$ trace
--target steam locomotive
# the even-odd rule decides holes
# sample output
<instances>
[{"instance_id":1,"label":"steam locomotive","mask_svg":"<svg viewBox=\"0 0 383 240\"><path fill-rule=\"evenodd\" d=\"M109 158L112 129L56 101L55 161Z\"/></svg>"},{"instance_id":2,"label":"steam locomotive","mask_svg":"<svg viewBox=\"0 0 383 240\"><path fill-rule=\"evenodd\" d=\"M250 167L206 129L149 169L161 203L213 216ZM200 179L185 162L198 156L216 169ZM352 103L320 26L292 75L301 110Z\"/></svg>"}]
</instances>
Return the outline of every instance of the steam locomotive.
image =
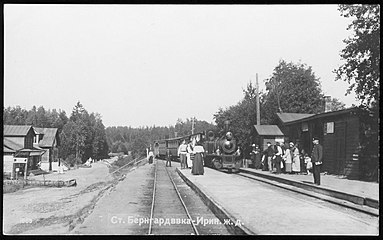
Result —
<instances>
[{"instance_id":1,"label":"steam locomotive","mask_svg":"<svg viewBox=\"0 0 383 240\"><path fill-rule=\"evenodd\" d=\"M227 120L225 123L225 132L219 137L215 136L220 134L215 134L214 131L210 131L198 133L176 138L167 139L159 140L154 143L154 153L157 158L165 159L168 148L170 152L173 160L177 160L177 151L179 146L183 140L196 141L202 141L203 146L205 150L204 162L204 166L220 170L227 169L228 172L232 172L234 170L238 171L241 165L241 161L239 152L237 150L237 141L229 129L229 123Z\"/></svg>"},{"instance_id":2,"label":"steam locomotive","mask_svg":"<svg viewBox=\"0 0 383 240\"><path fill-rule=\"evenodd\" d=\"M230 174L234 169L238 171L241 165L240 153L237 150L237 141L234 137L231 131L228 130L227 126L225 132L221 137L216 137L214 131L209 131L207 134L207 138L204 143L205 153L205 166L213 168L220 170L227 169Z\"/></svg>"}]
</instances>

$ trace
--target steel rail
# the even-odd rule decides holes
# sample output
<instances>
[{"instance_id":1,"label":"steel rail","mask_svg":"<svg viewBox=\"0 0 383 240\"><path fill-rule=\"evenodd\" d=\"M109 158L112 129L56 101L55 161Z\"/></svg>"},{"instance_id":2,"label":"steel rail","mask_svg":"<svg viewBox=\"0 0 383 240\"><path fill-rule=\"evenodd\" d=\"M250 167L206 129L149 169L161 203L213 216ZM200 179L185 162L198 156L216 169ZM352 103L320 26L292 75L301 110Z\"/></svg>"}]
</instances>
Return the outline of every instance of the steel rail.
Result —
<instances>
[{"instance_id":1,"label":"steel rail","mask_svg":"<svg viewBox=\"0 0 383 240\"><path fill-rule=\"evenodd\" d=\"M337 198L332 199L332 197L328 195L322 195L322 194L294 186L283 183L280 185L276 182L272 182L276 180L271 180L271 182L267 179L258 179L262 177L244 175L244 173L240 172L236 174L242 178L250 179L255 182L259 182L263 184L268 184L280 189L285 189L283 190L294 192L299 194L296 195L302 195L310 197L321 200L328 203L340 206L340 207L345 208L351 209L354 211L361 212L361 213L376 217L379 217L379 212L372 212L367 209L363 209L363 205L359 208L357 204L354 204L357 206L348 205L344 204L342 199L335 199ZM366 222L351 215L341 212L337 211L337 212L364 223L368 225L372 225ZM290 196L293 198L299 199L301 201L305 201L311 205L317 206L319 205L296 197ZM331 209L334 211L336 210ZM349 203L352 204L354 203Z\"/></svg>"},{"instance_id":2,"label":"steel rail","mask_svg":"<svg viewBox=\"0 0 383 240\"><path fill-rule=\"evenodd\" d=\"M199 233L187 208L185 203L184 202L178 189L172 178L169 173L169 171L165 168L168 175L178 196L188 217L191 223L193 230L196 235L199 235Z\"/></svg>"},{"instance_id":3,"label":"steel rail","mask_svg":"<svg viewBox=\"0 0 383 240\"><path fill-rule=\"evenodd\" d=\"M157 169L158 161L156 161L155 166L155 172L154 179L153 190L152 203L151 208L150 221L149 226L148 235L152 234L152 226L154 211L155 198L156 190L157 174Z\"/></svg>"}]
</instances>

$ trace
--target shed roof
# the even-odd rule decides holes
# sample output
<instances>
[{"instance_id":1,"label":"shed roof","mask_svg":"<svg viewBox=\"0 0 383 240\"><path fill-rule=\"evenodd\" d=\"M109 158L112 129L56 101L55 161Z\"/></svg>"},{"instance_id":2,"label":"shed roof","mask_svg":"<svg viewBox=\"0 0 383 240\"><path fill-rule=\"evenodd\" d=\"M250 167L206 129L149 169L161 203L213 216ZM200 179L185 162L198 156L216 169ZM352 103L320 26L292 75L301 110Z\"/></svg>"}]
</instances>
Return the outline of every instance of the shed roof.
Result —
<instances>
[{"instance_id":1,"label":"shed roof","mask_svg":"<svg viewBox=\"0 0 383 240\"><path fill-rule=\"evenodd\" d=\"M8 148L15 151L22 149L24 146L11 140L6 137L4 137L3 140L3 145Z\"/></svg>"},{"instance_id":2,"label":"shed roof","mask_svg":"<svg viewBox=\"0 0 383 240\"><path fill-rule=\"evenodd\" d=\"M42 134L44 135L42 140L40 140L38 145L41 147L52 147L53 144L56 137L57 131L59 129L55 128L42 128L34 127L36 133L37 132L38 134Z\"/></svg>"},{"instance_id":3,"label":"shed roof","mask_svg":"<svg viewBox=\"0 0 383 240\"><path fill-rule=\"evenodd\" d=\"M34 147L31 149L27 149L22 145L17 143L6 137L4 137L3 140L3 151L8 153L23 152L34 152L39 153L39 155L43 154L46 150L44 150L38 147Z\"/></svg>"},{"instance_id":4,"label":"shed roof","mask_svg":"<svg viewBox=\"0 0 383 240\"><path fill-rule=\"evenodd\" d=\"M4 125L4 127L3 132L4 136L26 136L31 128L33 127L29 125Z\"/></svg>"},{"instance_id":5,"label":"shed roof","mask_svg":"<svg viewBox=\"0 0 383 240\"><path fill-rule=\"evenodd\" d=\"M15 153L16 151L4 145L3 146L3 152L6 153Z\"/></svg>"},{"instance_id":6,"label":"shed roof","mask_svg":"<svg viewBox=\"0 0 383 240\"><path fill-rule=\"evenodd\" d=\"M291 122L294 121L312 116L316 114L295 113L277 113L277 115L282 122L283 123Z\"/></svg>"},{"instance_id":7,"label":"shed roof","mask_svg":"<svg viewBox=\"0 0 383 240\"><path fill-rule=\"evenodd\" d=\"M282 136L284 135L277 125L254 125L255 129L258 134L258 135L271 136Z\"/></svg>"}]
</instances>

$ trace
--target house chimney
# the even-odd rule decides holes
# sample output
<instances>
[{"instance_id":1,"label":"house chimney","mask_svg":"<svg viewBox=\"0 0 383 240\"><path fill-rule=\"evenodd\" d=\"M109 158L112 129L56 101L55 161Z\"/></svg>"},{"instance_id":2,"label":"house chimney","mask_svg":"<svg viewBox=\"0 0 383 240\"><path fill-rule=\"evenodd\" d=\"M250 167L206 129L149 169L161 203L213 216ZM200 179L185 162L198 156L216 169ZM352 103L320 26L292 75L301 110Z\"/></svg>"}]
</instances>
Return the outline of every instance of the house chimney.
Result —
<instances>
[{"instance_id":1,"label":"house chimney","mask_svg":"<svg viewBox=\"0 0 383 240\"><path fill-rule=\"evenodd\" d=\"M324 112L330 112L331 110L331 96L324 96L324 102L325 100Z\"/></svg>"}]
</instances>

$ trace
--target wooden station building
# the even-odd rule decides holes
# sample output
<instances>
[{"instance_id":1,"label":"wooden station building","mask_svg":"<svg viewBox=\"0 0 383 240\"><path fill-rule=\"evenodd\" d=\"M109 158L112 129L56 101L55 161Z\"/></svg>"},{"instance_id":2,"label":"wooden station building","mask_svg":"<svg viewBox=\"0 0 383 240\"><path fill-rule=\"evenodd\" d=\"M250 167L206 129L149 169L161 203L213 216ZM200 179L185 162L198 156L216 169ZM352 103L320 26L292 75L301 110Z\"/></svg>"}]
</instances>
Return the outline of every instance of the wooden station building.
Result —
<instances>
[{"instance_id":1,"label":"wooden station building","mask_svg":"<svg viewBox=\"0 0 383 240\"><path fill-rule=\"evenodd\" d=\"M374 174L378 177L378 149L374 152L370 152L370 154L362 156L360 153L361 145L364 145L363 140L368 132L366 130L368 119L366 119L366 114L362 114L361 109L355 107L342 110L316 114L277 113L279 120L278 125L284 134L286 141L292 141L299 144L300 150L304 150L306 153L310 154L313 147L312 141L313 137L318 137L323 148L323 164L322 171L337 175L343 175L350 179L364 179L369 175Z\"/></svg>"}]
</instances>

